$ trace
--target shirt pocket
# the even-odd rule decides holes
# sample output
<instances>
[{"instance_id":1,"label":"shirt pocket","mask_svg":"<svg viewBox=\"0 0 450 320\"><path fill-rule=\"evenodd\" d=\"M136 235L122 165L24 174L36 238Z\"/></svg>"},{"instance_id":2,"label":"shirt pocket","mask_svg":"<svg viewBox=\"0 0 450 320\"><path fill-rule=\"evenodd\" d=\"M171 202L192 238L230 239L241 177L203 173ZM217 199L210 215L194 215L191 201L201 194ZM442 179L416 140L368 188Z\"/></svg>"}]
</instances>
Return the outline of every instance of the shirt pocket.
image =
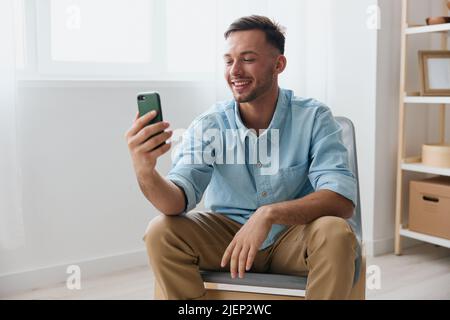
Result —
<instances>
[{"instance_id":1,"label":"shirt pocket","mask_svg":"<svg viewBox=\"0 0 450 320\"><path fill-rule=\"evenodd\" d=\"M295 199L301 196L302 192L305 188L305 184L309 182L308 178L309 166L309 162L304 163L300 164L289 167L284 168L280 168L278 174L271 176L271 180L272 190L274 195L277 202Z\"/></svg>"}]
</instances>

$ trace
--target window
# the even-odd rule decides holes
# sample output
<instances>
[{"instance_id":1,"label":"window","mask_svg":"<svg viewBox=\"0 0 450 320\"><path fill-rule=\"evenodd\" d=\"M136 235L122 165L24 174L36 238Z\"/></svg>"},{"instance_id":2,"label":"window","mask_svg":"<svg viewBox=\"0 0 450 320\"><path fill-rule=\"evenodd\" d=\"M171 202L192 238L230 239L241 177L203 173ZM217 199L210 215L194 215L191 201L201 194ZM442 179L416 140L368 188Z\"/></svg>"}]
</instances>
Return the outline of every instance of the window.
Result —
<instances>
[{"instance_id":1,"label":"window","mask_svg":"<svg viewBox=\"0 0 450 320\"><path fill-rule=\"evenodd\" d=\"M29 4L34 3L37 27L36 34L36 67L38 77L88 78L130 78L154 80L213 80L217 60L216 47L216 23L217 1L209 0L36 0L24 0Z\"/></svg>"},{"instance_id":2,"label":"window","mask_svg":"<svg viewBox=\"0 0 450 320\"><path fill-rule=\"evenodd\" d=\"M50 0L50 32L51 60L56 61L110 63L149 63L151 58L150 48L151 40L151 12L150 1L140 0Z\"/></svg>"},{"instance_id":3,"label":"window","mask_svg":"<svg viewBox=\"0 0 450 320\"><path fill-rule=\"evenodd\" d=\"M167 39L167 48L168 72L214 72L216 59L216 1L212 0L166 0L167 6L167 17L166 21Z\"/></svg>"},{"instance_id":4,"label":"window","mask_svg":"<svg viewBox=\"0 0 450 320\"><path fill-rule=\"evenodd\" d=\"M15 39L16 65L17 69L21 70L25 68L26 61L25 54L25 15L24 4L23 0L17 0L13 2L14 8L13 7L14 13L14 25Z\"/></svg>"},{"instance_id":5,"label":"window","mask_svg":"<svg viewBox=\"0 0 450 320\"><path fill-rule=\"evenodd\" d=\"M25 68L22 73L26 78L41 79L134 79L157 80L198 80L217 81L223 70L222 52L223 34L230 23L237 18L249 14L266 14L273 18L282 17L283 23L290 27L290 39L296 39L300 39L299 24L300 19L291 12L302 12L296 2L288 0L99 0L17 0L18 4L24 4L25 29L26 37L21 46L23 59L18 59ZM296 45L297 41L290 40L287 52Z\"/></svg>"}]
</instances>

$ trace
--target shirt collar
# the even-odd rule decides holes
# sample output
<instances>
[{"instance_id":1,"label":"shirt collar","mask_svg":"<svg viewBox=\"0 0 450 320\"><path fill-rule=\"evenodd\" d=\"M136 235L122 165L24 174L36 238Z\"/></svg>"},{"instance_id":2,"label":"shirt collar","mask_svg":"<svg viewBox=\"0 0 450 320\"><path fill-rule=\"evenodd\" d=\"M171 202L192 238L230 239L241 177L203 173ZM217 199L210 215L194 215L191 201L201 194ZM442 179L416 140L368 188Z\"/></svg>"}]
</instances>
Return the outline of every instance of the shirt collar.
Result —
<instances>
[{"instance_id":1,"label":"shirt collar","mask_svg":"<svg viewBox=\"0 0 450 320\"><path fill-rule=\"evenodd\" d=\"M290 106L292 91L280 88L279 91L276 108L270 123L267 129L280 129L280 135L281 137L281 132L283 128L283 124L286 117L287 111ZM242 130L244 134L240 136L244 139L247 134L251 134L251 130L246 127L243 122L240 115L238 103L234 99L234 109L237 129Z\"/></svg>"}]
</instances>

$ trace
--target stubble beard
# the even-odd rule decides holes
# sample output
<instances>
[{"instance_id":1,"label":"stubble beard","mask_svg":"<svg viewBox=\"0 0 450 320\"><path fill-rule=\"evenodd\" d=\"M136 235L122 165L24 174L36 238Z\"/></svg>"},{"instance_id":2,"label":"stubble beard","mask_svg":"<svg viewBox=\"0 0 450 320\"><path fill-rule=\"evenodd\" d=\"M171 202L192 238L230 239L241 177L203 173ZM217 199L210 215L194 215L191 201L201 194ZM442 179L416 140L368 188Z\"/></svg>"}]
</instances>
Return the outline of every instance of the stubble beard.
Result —
<instances>
[{"instance_id":1,"label":"stubble beard","mask_svg":"<svg viewBox=\"0 0 450 320\"><path fill-rule=\"evenodd\" d=\"M260 85L256 87L247 94L248 95L242 96L237 96L233 93L235 100L239 103L247 103L253 101L262 95L269 91L273 84L273 76L272 72L268 71L264 77L265 81Z\"/></svg>"}]
</instances>

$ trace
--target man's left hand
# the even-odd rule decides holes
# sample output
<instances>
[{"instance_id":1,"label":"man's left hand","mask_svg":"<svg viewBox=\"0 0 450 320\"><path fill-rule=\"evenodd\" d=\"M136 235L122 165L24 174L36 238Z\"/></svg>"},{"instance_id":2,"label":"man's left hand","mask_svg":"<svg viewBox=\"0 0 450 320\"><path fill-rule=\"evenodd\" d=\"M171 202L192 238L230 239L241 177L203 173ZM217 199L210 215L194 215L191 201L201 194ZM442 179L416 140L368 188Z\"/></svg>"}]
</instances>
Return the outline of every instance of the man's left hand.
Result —
<instances>
[{"instance_id":1,"label":"man's left hand","mask_svg":"<svg viewBox=\"0 0 450 320\"><path fill-rule=\"evenodd\" d=\"M269 233L272 225L270 218L270 208L266 206L265 207L261 207L254 212L250 218L241 228L236 234L231 242L225 251L221 262L221 266L224 267L230 262L230 267L231 277L234 279L239 271L239 278L243 278L245 271L250 270L259 249Z\"/></svg>"}]
</instances>

